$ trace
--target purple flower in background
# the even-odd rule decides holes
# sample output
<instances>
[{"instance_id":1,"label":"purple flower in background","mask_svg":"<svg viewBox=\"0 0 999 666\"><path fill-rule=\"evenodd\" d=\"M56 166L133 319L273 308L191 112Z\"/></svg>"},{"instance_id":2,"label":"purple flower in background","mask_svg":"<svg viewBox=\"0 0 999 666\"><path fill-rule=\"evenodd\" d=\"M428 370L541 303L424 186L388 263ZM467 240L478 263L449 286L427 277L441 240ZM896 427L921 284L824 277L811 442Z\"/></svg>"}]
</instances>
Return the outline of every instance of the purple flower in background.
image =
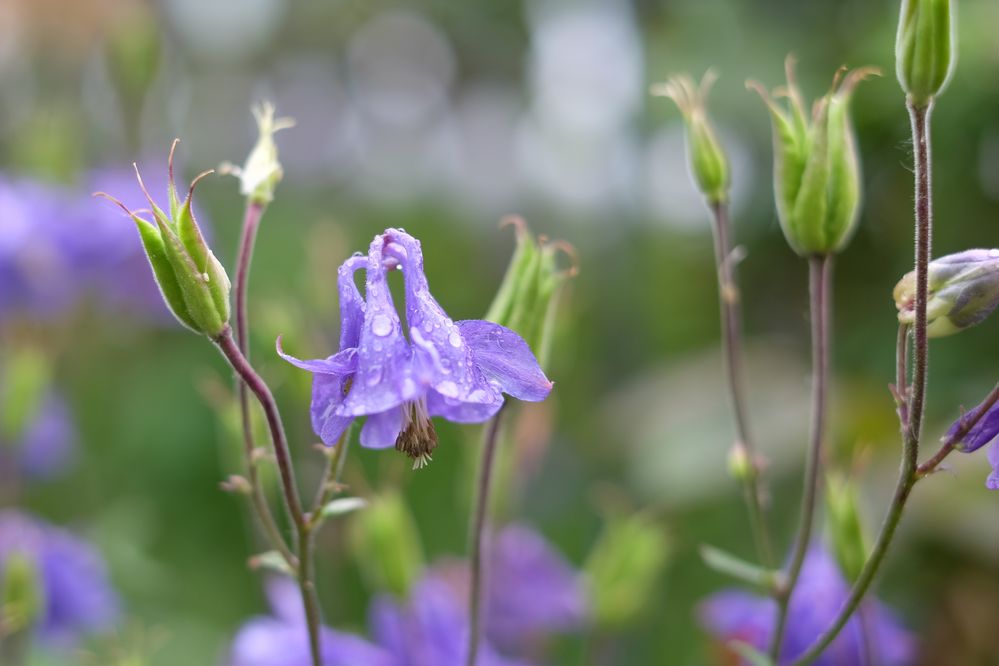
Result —
<instances>
[{"instance_id":1,"label":"purple flower in background","mask_svg":"<svg viewBox=\"0 0 999 666\"><path fill-rule=\"evenodd\" d=\"M377 643L387 650L393 657L393 666L463 666L466 662L468 638L468 617L446 583L429 577L414 587L409 603L402 603L387 597L376 599L370 612L372 633ZM479 647L478 666L527 666L524 662L507 659L499 655L486 643Z\"/></svg>"},{"instance_id":2,"label":"purple flower in background","mask_svg":"<svg viewBox=\"0 0 999 666\"><path fill-rule=\"evenodd\" d=\"M29 422L23 432L12 442L0 441L0 468L4 465L4 460L12 460L10 467L18 470L26 476L35 479L49 479L63 472L72 461L75 454L76 442L76 434L71 414L67 405L60 395L50 390L42 399L37 412Z\"/></svg>"},{"instance_id":3,"label":"purple flower in background","mask_svg":"<svg viewBox=\"0 0 999 666\"><path fill-rule=\"evenodd\" d=\"M529 654L533 646L548 635L575 631L583 628L588 610L585 589L576 571L539 533L523 525L512 525L504 528L487 543L486 559L486 591L484 607L484 624L486 637L506 654ZM456 599L467 603L469 573L467 563L446 563L435 568L435 574L448 582Z\"/></svg>"},{"instance_id":4,"label":"purple flower in background","mask_svg":"<svg viewBox=\"0 0 999 666\"><path fill-rule=\"evenodd\" d=\"M110 628L118 616L118 600L110 585L103 561L92 546L64 530L50 526L25 514L12 510L0 511L0 579L8 558L15 554L27 559L37 571L44 604L44 611L36 628L38 642L55 647L71 647L82 634L104 631Z\"/></svg>"},{"instance_id":5,"label":"purple flower in background","mask_svg":"<svg viewBox=\"0 0 999 666\"><path fill-rule=\"evenodd\" d=\"M312 662L308 641L305 619L298 590L293 582L286 578L268 580L267 593L274 615L254 618L242 627L233 642L227 666L311 666ZM395 666L395 662L388 653L358 636L339 632L323 627L320 636L324 666Z\"/></svg>"},{"instance_id":6,"label":"purple flower in background","mask_svg":"<svg viewBox=\"0 0 999 666\"><path fill-rule=\"evenodd\" d=\"M810 646L836 616L851 591L833 557L821 547L813 547L806 557L799 582L790 601L789 618L781 653L781 664L789 663ZM915 647L913 639L901 626L889 610L875 600L865 602L844 628L839 636L814 664L821 666L904 666L914 663ZM701 621L705 628L725 643L740 640L760 650L766 650L774 628L777 609L773 600L742 592L726 591L712 596L701 607Z\"/></svg>"},{"instance_id":7,"label":"purple flower in background","mask_svg":"<svg viewBox=\"0 0 999 666\"><path fill-rule=\"evenodd\" d=\"M365 264L359 255L348 259L339 269L339 287L341 302L341 344L339 353L326 359L303 361L277 351L289 362L316 375L311 412L314 429L326 444L333 445L355 417L368 416L360 437L361 445L372 448L395 447L415 460L414 468L427 463L438 439L430 417L440 416L457 423L483 422L496 413L503 404L503 391L520 400L542 401L553 388L527 344L519 335L504 327L483 320L452 321L430 293L424 271L420 242L402 230L390 229L372 241ZM387 279L389 270L398 267L404 272L406 298L406 330L394 306ZM366 269L366 294L363 302L353 280L353 273L363 265Z\"/></svg>"},{"instance_id":8,"label":"purple flower in background","mask_svg":"<svg viewBox=\"0 0 999 666\"><path fill-rule=\"evenodd\" d=\"M995 443L999 435L999 402L991 406L985 413L958 443L958 450L968 453L973 452L988 444L992 444L987 455L989 461L993 469L986 482L986 488L993 490L999 490L999 444ZM948 430L947 437L954 437L965 423L977 417L986 405L982 403L956 421Z\"/></svg>"}]
</instances>

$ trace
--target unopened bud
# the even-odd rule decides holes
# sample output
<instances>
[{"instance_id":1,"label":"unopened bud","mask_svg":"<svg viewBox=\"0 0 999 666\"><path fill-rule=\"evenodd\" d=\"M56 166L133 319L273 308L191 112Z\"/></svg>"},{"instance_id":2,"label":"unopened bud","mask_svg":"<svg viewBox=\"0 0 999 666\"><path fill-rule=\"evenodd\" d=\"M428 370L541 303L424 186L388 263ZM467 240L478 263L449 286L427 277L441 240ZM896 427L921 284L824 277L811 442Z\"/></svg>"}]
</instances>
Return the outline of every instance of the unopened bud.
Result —
<instances>
[{"instance_id":1,"label":"unopened bud","mask_svg":"<svg viewBox=\"0 0 999 666\"><path fill-rule=\"evenodd\" d=\"M918 107L926 107L946 86L953 71L956 58L955 48L956 40L952 0L903 0L901 8L896 44L896 67L898 80L912 104Z\"/></svg>"},{"instance_id":2,"label":"unopened bud","mask_svg":"<svg viewBox=\"0 0 999 666\"><path fill-rule=\"evenodd\" d=\"M984 321L999 306L999 249L973 249L939 258L930 262L928 270L927 319L927 334L931 337L947 336ZM916 281L915 272L909 272L897 284L893 293L900 323L912 325L915 319Z\"/></svg>"},{"instance_id":3,"label":"unopened bud","mask_svg":"<svg viewBox=\"0 0 999 666\"><path fill-rule=\"evenodd\" d=\"M856 580L864 566L868 553L868 544L860 514L857 487L844 477L837 475L828 475L826 487L827 528L834 555L844 574L850 581Z\"/></svg>"},{"instance_id":4,"label":"unopened bud","mask_svg":"<svg viewBox=\"0 0 999 666\"><path fill-rule=\"evenodd\" d=\"M352 541L360 566L376 588L390 592L399 598L406 598L409 591L423 572L424 564L421 542L411 514L398 494L389 494L374 500L367 509L359 514L353 523L354 532Z\"/></svg>"},{"instance_id":5,"label":"unopened bud","mask_svg":"<svg viewBox=\"0 0 999 666\"><path fill-rule=\"evenodd\" d=\"M877 72L875 68L862 68L847 72L842 69L836 73L830 91L814 104L811 114L807 114L804 100L794 80L793 59L789 57L786 62L787 86L778 93L789 101L785 107L780 106L760 84L751 81L747 85L758 92L771 111L774 137L774 185L778 215L784 235L794 251L802 256L826 255L840 251L849 240L856 226L860 205L860 167L853 130L849 118L849 104L856 84Z\"/></svg>"},{"instance_id":6,"label":"unopened bud","mask_svg":"<svg viewBox=\"0 0 999 666\"><path fill-rule=\"evenodd\" d=\"M240 192L251 202L266 205L273 200L274 192L283 175L283 169L279 161L277 148L273 135L280 130L294 127L295 121L288 117L275 118L275 107L269 102L264 102L251 109L258 127L259 136L243 167L239 168L228 164L222 169L237 176L241 182Z\"/></svg>"},{"instance_id":7,"label":"unopened bud","mask_svg":"<svg viewBox=\"0 0 999 666\"><path fill-rule=\"evenodd\" d=\"M706 104L708 95L717 75L710 69L698 85L687 75L676 76L663 83L652 86L652 95L667 97L673 100L683 115L687 129L687 150L691 173L697 186L709 204L721 204L727 201L730 181L728 160L707 114Z\"/></svg>"},{"instance_id":8,"label":"unopened bud","mask_svg":"<svg viewBox=\"0 0 999 666\"><path fill-rule=\"evenodd\" d=\"M150 205L151 222L141 217L108 194L98 193L121 207L135 222L148 259L163 297L170 310L181 323L196 332L212 337L218 336L227 326L230 314L229 296L230 282L225 270L207 245L192 210L192 198L196 184L212 171L204 172L194 179L184 200L180 201L173 179L173 157L177 140L171 148L168 164L169 178L168 185L169 213L165 212L153 201L142 180L137 167L136 172L139 183Z\"/></svg>"},{"instance_id":9,"label":"unopened bud","mask_svg":"<svg viewBox=\"0 0 999 666\"><path fill-rule=\"evenodd\" d=\"M756 474L756 468L754 463L751 459L745 446L742 442L736 442L730 450L727 459L727 464L730 475L736 480L743 481L753 478Z\"/></svg>"},{"instance_id":10,"label":"unopened bud","mask_svg":"<svg viewBox=\"0 0 999 666\"><path fill-rule=\"evenodd\" d=\"M238 475L231 475L224 481L220 483L220 487L226 492L248 495L252 492L252 487L246 478Z\"/></svg>"},{"instance_id":11,"label":"unopened bud","mask_svg":"<svg viewBox=\"0 0 999 666\"><path fill-rule=\"evenodd\" d=\"M533 235L522 218L512 216L504 219L503 224L515 226L517 245L499 289L484 318L516 331L535 350L542 369L547 365L555 326L555 316L564 283L577 272L575 249L565 241L550 241L546 237ZM567 254L572 262L570 268L560 268L556 259L560 252Z\"/></svg>"}]
</instances>

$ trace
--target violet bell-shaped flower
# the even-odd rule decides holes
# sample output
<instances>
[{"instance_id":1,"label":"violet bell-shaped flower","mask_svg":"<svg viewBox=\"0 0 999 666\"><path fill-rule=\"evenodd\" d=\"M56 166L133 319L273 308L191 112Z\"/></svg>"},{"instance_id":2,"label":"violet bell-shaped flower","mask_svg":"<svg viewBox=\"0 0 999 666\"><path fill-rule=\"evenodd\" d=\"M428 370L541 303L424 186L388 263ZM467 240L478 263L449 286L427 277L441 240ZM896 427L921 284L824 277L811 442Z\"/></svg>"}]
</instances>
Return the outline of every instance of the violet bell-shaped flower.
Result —
<instances>
[{"instance_id":1,"label":"violet bell-shaped flower","mask_svg":"<svg viewBox=\"0 0 999 666\"><path fill-rule=\"evenodd\" d=\"M982 403L958 419L950 428L947 433L947 439L953 437L972 419L978 420L958 442L956 447L960 452L971 453L991 443L987 456L993 470L986 481L986 487L991 490L999 490L999 445L997 441L999 437L999 402L988 407L986 412L979 418L980 413L987 403Z\"/></svg>"},{"instance_id":2,"label":"violet bell-shaped flower","mask_svg":"<svg viewBox=\"0 0 999 666\"><path fill-rule=\"evenodd\" d=\"M500 325L480 320L453 321L431 294L424 271L420 242L403 230L391 229L373 239L366 262L366 291L363 303L352 276L360 266L361 256L352 257L340 267L339 284L341 303L341 344L339 353L326 359L302 361L277 350L288 362L315 374L311 412L314 429L326 444L334 445L351 422L357 417L368 416L360 437L361 445L371 448L394 447L412 457L415 467L426 465L438 441L431 417L440 416L457 423L477 423L489 419L503 406L503 392L522 400L543 401L553 388L526 342L518 334ZM388 283L388 271L400 267L405 281L406 331L394 306Z\"/></svg>"}]
</instances>

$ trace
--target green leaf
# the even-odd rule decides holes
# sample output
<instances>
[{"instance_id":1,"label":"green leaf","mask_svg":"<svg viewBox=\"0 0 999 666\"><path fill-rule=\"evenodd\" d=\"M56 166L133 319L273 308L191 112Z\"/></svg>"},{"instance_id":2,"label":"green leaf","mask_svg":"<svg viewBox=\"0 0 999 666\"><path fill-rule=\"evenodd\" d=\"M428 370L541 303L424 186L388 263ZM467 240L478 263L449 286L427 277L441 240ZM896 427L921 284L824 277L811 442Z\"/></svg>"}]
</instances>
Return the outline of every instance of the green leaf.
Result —
<instances>
[{"instance_id":1,"label":"green leaf","mask_svg":"<svg viewBox=\"0 0 999 666\"><path fill-rule=\"evenodd\" d=\"M700 552L702 559L709 568L755 587L767 593L771 593L776 590L779 579L780 573L746 561L723 550L707 545L701 545Z\"/></svg>"},{"instance_id":2,"label":"green leaf","mask_svg":"<svg viewBox=\"0 0 999 666\"><path fill-rule=\"evenodd\" d=\"M249 564L253 570L262 569L273 571L287 576L294 577L295 573L283 556L278 551L272 550L250 557Z\"/></svg>"},{"instance_id":3,"label":"green leaf","mask_svg":"<svg viewBox=\"0 0 999 666\"><path fill-rule=\"evenodd\" d=\"M370 504L366 499L358 497L346 497L332 500L321 509L321 517L327 518L340 516L365 508Z\"/></svg>"}]
</instances>

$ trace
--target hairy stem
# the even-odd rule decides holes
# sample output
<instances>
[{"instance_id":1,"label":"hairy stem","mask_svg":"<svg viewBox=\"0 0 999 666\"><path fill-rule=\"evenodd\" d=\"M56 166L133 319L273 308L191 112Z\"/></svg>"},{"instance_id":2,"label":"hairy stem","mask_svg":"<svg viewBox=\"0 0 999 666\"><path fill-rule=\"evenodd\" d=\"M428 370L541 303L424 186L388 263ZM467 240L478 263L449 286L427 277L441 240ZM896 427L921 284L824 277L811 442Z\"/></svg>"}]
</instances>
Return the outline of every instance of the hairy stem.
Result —
<instances>
[{"instance_id":1,"label":"hairy stem","mask_svg":"<svg viewBox=\"0 0 999 666\"><path fill-rule=\"evenodd\" d=\"M298 560L291 550L275 520L260 482L249 402L249 392L246 382L239 378L237 390L240 409L248 481L250 485L250 498L255 512L270 543L282 556L292 569L298 568ZM247 296L249 275L256 235L265 208L264 204L250 201L247 205L244 216L238 252L235 290L235 331L238 347L245 357L249 359L248 336L248 319Z\"/></svg>"},{"instance_id":2,"label":"hairy stem","mask_svg":"<svg viewBox=\"0 0 999 666\"><path fill-rule=\"evenodd\" d=\"M486 429L478 479L476 503L470 532L470 563L471 567L469 601L469 633L466 666L476 666L482 630L481 624L481 611L483 587L483 540L490 499L490 490L502 414L505 410L505 405L492 419Z\"/></svg>"},{"instance_id":3,"label":"hairy stem","mask_svg":"<svg viewBox=\"0 0 999 666\"><path fill-rule=\"evenodd\" d=\"M926 394L928 361L927 314L928 263L931 251L932 217L931 149L929 127L932 105L918 108L909 101L907 105L910 116L915 157L915 218L916 228L915 251L916 289L914 332L914 357L913 380L907 403L907 420L902 424L903 454L899 475L894 494L874 547L854 585L848 598L830 627L794 662L792 666L805 666L815 661L837 636L861 603L884 559L898 527L906 504L917 479L919 447Z\"/></svg>"},{"instance_id":4,"label":"hairy stem","mask_svg":"<svg viewBox=\"0 0 999 666\"><path fill-rule=\"evenodd\" d=\"M321 622L319 607L312 578L310 550L312 532L308 516L304 513L298 491L286 436L277 405L269 388L239 349L230 329L226 328L214 341L233 368L257 398L265 414L279 471L285 505L294 525L299 547L297 576L302 596L307 623L313 666L322 666L319 638L319 630Z\"/></svg>"},{"instance_id":5,"label":"hairy stem","mask_svg":"<svg viewBox=\"0 0 999 666\"><path fill-rule=\"evenodd\" d=\"M733 265L728 206L722 202L710 205L714 220L713 231L715 260L718 276L722 339L729 394L733 412L738 446L742 446L750 463L750 470L743 480L743 490L749 516L750 527L761 563L771 569L775 562L762 504L756 451L749 429L742 382L742 347L740 319L740 296Z\"/></svg>"},{"instance_id":6,"label":"hairy stem","mask_svg":"<svg viewBox=\"0 0 999 666\"><path fill-rule=\"evenodd\" d=\"M830 341L831 284L832 260L830 256L817 256L809 259L809 274L812 348L812 399L810 443L806 461L804 489L798 533L793 548L783 588L778 599L778 615L774 633L771 640L770 653L775 662L779 661L781 645L788 617L790 599L798 581L812 536L820 479L820 474L826 430L828 399Z\"/></svg>"}]
</instances>

